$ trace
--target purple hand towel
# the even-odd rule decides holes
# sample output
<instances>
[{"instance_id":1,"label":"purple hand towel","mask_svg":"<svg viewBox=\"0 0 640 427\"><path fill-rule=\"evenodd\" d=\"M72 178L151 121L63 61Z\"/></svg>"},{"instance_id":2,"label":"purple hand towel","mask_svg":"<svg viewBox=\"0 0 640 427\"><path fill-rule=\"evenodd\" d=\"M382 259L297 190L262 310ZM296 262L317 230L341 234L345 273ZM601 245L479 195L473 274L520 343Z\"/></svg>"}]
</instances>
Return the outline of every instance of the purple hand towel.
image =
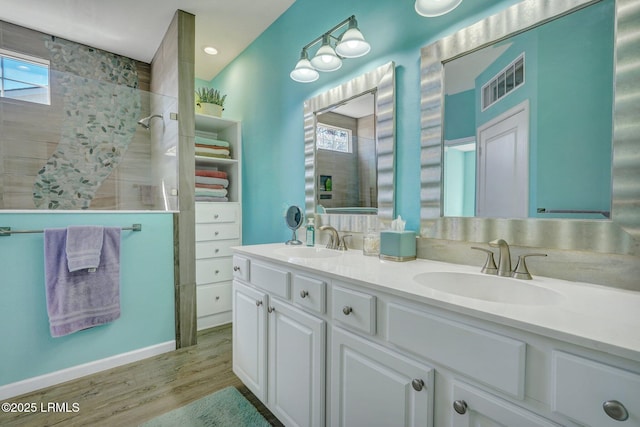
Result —
<instances>
[{"instance_id":1,"label":"purple hand towel","mask_svg":"<svg viewBox=\"0 0 640 427\"><path fill-rule=\"evenodd\" d=\"M44 234L45 284L47 307L51 334L54 338L67 335L77 331L113 321L120 317L120 228L104 227L103 243L99 261L99 267L93 272L85 269L72 272L68 270L66 251L67 229L45 229Z\"/></svg>"},{"instance_id":2,"label":"purple hand towel","mask_svg":"<svg viewBox=\"0 0 640 427\"><path fill-rule=\"evenodd\" d=\"M98 268L103 244L104 227L100 226L71 226L67 228L66 241L66 253L68 266L68 270L72 272L84 269L94 269Z\"/></svg>"}]
</instances>

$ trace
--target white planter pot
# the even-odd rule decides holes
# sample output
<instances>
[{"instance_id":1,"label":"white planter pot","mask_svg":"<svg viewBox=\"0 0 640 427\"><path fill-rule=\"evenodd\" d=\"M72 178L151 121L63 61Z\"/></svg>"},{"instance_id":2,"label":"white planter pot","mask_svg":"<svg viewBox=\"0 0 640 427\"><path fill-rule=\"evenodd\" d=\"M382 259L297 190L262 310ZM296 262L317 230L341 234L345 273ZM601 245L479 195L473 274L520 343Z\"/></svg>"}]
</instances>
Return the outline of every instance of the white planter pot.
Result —
<instances>
[{"instance_id":1,"label":"white planter pot","mask_svg":"<svg viewBox=\"0 0 640 427\"><path fill-rule=\"evenodd\" d=\"M196 103L196 113L205 115L209 115L219 117L221 117L223 109L220 105L208 103L203 103L199 102L201 103Z\"/></svg>"}]
</instances>

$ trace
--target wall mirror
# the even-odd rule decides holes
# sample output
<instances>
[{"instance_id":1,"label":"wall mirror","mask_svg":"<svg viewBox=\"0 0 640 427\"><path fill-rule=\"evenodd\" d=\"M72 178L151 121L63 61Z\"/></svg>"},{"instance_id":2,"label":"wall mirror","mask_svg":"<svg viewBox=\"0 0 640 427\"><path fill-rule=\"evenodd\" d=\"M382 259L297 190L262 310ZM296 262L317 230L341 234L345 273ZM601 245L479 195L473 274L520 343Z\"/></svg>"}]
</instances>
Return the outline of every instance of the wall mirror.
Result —
<instances>
[{"instance_id":1,"label":"wall mirror","mask_svg":"<svg viewBox=\"0 0 640 427\"><path fill-rule=\"evenodd\" d=\"M362 232L377 225L378 220L392 220L394 212L394 159L395 137L395 64L390 62L306 101L304 105L305 161L305 208L307 216L319 216L321 224L331 225L340 230Z\"/></svg>"},{"instance_id":2,"label":"wall mirror","mask_svg":"<svg viewBox=\"0 0 640 427\"><path fill-rule=\"evenodd\" d=\"M515 245L624 254L639 254L640 214L639 144L634 116L638 112L627 99L639 90L633 83L639 72L625 65L637 61L637 40L627 37L638 24L640 12L628 6L629 0L571 0L560 2L544 0L525 0L501 12L423 48L421 54L421 232L422 236L453 240L485 242L499 236ZM530 142L527 153L530 157L522 163L529 169L529 194L519 201L525 212L516 213L492 209L478 215L477 200L465 201L460 197L452 210L444 194L463 194L459 189L465 180L444 164L445 157L465 158L464 150L449 156L451 148L464 143L479 143L484 124L509 118L509 109L525 110L528 117ZM590 52L602 51L605 57L566 60L569 53L556 55L555 64L549 48L534 46L555 31L556 45L570 44L574 31L566 27L576 20L605 20L607 14L614 17L596 41L598 47L578 43L575 49ZM564 123L553 123L554 98L560 91L554 77L577 80L587 76L592 69L600 69L589 89L599 93L596 102L580 100L584 93L565 94L574 106L571 111L562 110ZM466 94L468 103L449 95L465 91L451 89L458 64L478 58L488 51L492 54L474 66L479 73L473 80L474 91ZM593 109L596 116L573 123L568 118L581 109ZM581 143L579 151L571 147L571 140L581 140L584 131L599 142ZM485 91L487 98L504 95L503 100L483 110L481 103ZM578 159L587 157L602 161L571 171ZM478 105L478 111L466 113L471 120L462 120L454 112L464 112L469 102ZM592 181L581 190L572 189L567 181ZM511 160L518 155L517 147L498 152ZM475 181L469 184L477 193L480 179L476 170ZM519 194L508 191L500 197L518 199ZM557 135L564 134L563 140L554 140L552 146L543 146ZM456 135L469 121L473 122L472 128ZM597 197L588 200L579 198L580 192ZM491 209L500 203L494 200L487 203ZM555 76L542 75L551 67ZM519 79L525 81L521 88L514 88ZM468 163L479 168L476 158ZM597 8L596 14L590 14L591 8ZM561 215L568 219L554 219ZM497 187L490 185L488 192ZM465 164L460 160L457 167Z\"/></svg>"}]
</instances>

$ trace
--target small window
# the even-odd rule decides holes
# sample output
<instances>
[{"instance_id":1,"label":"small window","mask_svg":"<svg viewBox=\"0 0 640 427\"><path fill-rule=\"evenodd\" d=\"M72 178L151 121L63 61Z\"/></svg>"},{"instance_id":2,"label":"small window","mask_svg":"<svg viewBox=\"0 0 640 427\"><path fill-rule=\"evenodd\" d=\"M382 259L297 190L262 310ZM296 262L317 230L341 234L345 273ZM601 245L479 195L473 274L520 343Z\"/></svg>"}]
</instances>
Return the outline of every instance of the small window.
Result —
<instances>
[{"instance_id":1,"label":"small window","mask_svg":"<svg viewBox=\"0 0 640 427\"><path fill-rule=\"evenodd\" d=\"M49 68L49 61L42 59L0 49L0 97L20 100L24 101L49 105L50 101Z\"/></svg>"},{"instance_id":2,"label":"small window","mask_svg":"<svg viewBox=\"0 0 640 427\"><path fill-rule=\"evenodd\" d=\"M518 58L502 70L496 76L483 86L481 91L482 97L482 110L485 110L524 83L524 52Z\"/></svg>"},{"instance_id":3,"label":"small window","mask_svg":"<svg viewBox=\"0 0 640 427\"><path fill-rule=\"evenodd\" d=\"M320 123L317 124L316 139L316 148L321 149L330 150L339 152L348 153L352 153L352 130L333 126Z\"/></svg>"}]
</instances>

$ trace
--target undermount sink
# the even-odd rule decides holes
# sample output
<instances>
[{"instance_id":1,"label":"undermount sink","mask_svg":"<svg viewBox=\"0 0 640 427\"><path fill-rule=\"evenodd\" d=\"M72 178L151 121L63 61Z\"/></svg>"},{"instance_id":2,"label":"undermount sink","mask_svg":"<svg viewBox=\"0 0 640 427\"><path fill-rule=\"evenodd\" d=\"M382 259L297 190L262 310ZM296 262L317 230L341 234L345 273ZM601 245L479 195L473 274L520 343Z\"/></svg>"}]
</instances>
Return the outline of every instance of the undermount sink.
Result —
<instances>
[{"instance_id":1,"label":"undermount sink","mask_svg":"<svg viewBox=\"0 0 640 427\"><path fill-rule=\"evenodd\" d=\"M562 298L560 294L552 290L539 287L529 282L525 282L514 279L497 276L455 272L427 272L414 276L414 281L431 289L441 292L474 299L506 304L533 305L550 305L558 303Z\"/></svg>"},{"instance_id":2,"label":"undermount sink","mask_svg":"<svg viewBox=\"0 0 640 427\"><path fill-rule=\"evenodd\" d=\"M276 250L277 254L290 258L307 259L330 258L339 256L343 253L336 250L328 249L320 247L292 246L281 248Z\"/></svg>"}]
</instances>

